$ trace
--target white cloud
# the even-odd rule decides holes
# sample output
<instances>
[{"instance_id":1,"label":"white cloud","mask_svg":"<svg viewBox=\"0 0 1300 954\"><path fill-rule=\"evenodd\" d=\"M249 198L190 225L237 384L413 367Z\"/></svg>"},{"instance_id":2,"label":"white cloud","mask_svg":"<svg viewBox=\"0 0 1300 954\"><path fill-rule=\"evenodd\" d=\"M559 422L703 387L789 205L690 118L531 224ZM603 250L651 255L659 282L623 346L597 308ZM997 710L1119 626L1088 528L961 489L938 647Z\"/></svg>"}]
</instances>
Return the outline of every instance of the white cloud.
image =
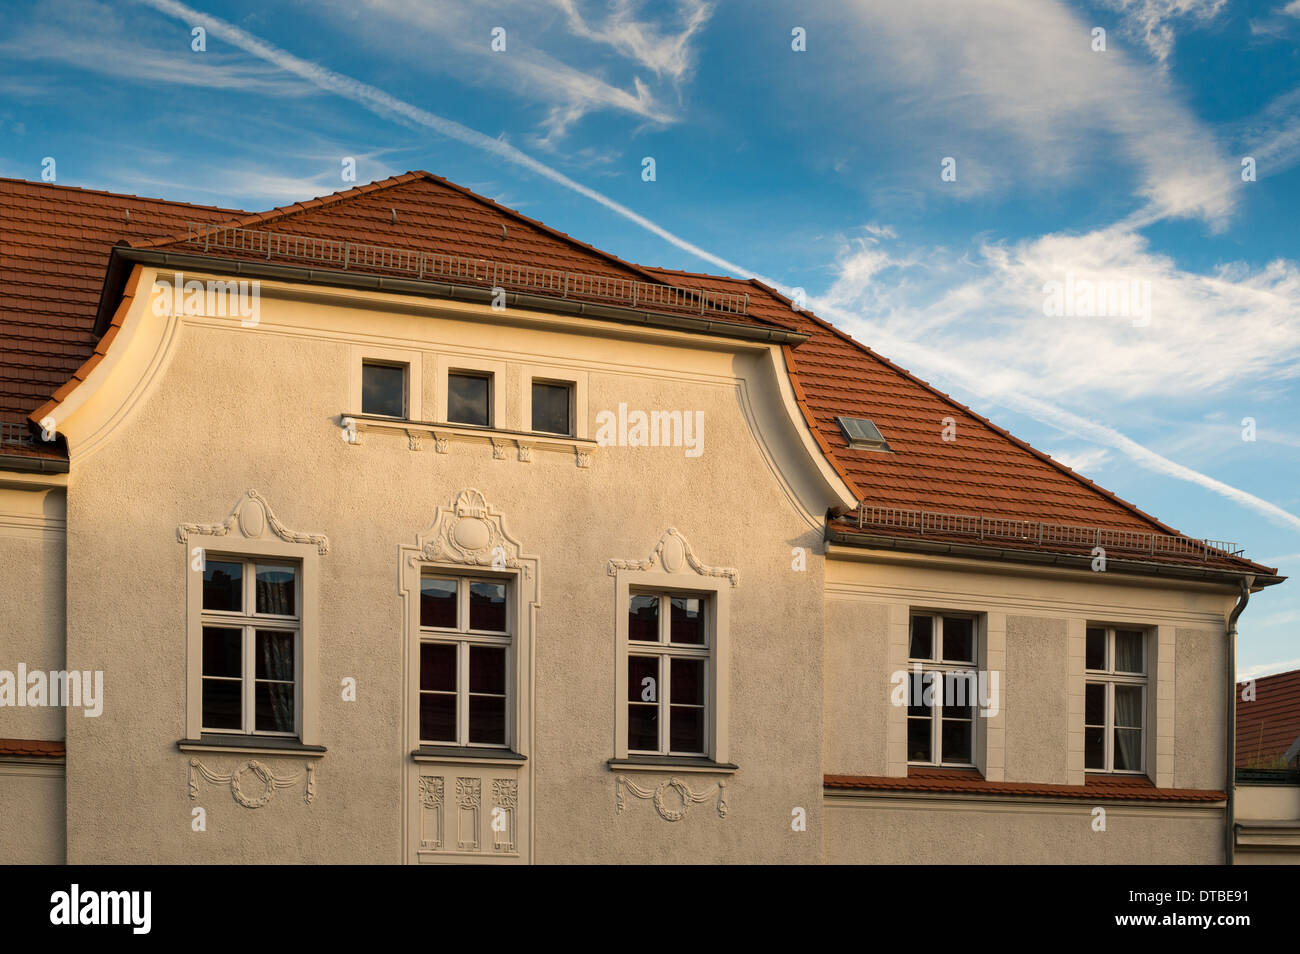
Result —
<instances>
[{"instance_id":1,"label":"white cloud","mask_svg":"<svg viewBox=\"0 0 1300 954\"><path fill-rule=\"evenodd\" d=\"M1300 0L1291 0L1285 7L1281 8L1281 13L1300 18Z\"/></svg>"},{"instance_id":2,"label":"white cloud","mask_svg":"<svg viewBox=\"0 0 1300 954\"><path fill-rule=\"evenodd\" d=\"M1236 677L1238 681L1261 678L1265 676L1288 672L1300 668L1300 658L1286 660L1256 665L1239 669ZM1242 627L1246 625L1243 619ZM1296 614L1291 614L1293 619Z\"/></svg>"},{"instance_id":3,"label":"white cloud","mask_svg":"<svg viewBox=\"0 0 1300 954\"><path fill-rule=\"evenodd\" d=\"M1054 459L1075 471L1085 476L1089 476L1103 468L1110 458L1111 452L1105 448L1091 447L1089 448L1077 448L1064 451L1059 451L1051 455Z\"/></svg>"},{"instance_id":4,"label":"white cloud","mask_svg":"<svg viewBox=\"0 0 1300 954\"><path fill-rule=\"evenodd\" d=\"M701 30L712 14L711 4L697 0L678 0L676 20L682 25L675 31L652 21L637 19L637 5L629 0L614 0L609 4L589 5L606 11L603 22L597 23L579 8L578 0L552 0L565 14L572 34L581 38L610 46L662 76L666 76L675 82L682 82L694 66L694 52L690 44L697 32Z\"/></svg>"},{"instance_id":5,"label":"white cloud","mask_svg":"<svg viewBox=\"0 0 1300 954\"><path fill-rule=\"evenodd\" d=\"M1133 191L1149 218L1192 217L1223 228L1234 209L1240 184L1238 160L1226 152L1211 129L1198 119L1161 70L1113 44L1104 54L1091 50L1092 21L1060 0L986 0L959 4L944 0L909 0L905 4L857 0L849 9L823 13L815 30L834 32L841 42L819 47L817 82L832 84L832 90L800 90L800 94L852 105L838 108L842 122L852 123L869 115L872 133L901 169L924 169L937 184L939 157L952 156L958 160L958 179L945 194L958 196L1031 191L1077 182L1104 165L1114 179L1116 163L1134 169Z\"/></svg>"},{"instance_id":6,"label":"white cloud","mask_svg":"<svg viewBox=\"0 0 1300 954\"><path fill-rule=\"evenodd\" d=\"M1108 6L1125 14L1127 31L1140 37L1154 57L1163 64L1172 53L1175 41L1175 32L1172 24L1174 20L1208 22L1216 17L1224 7L1227 0L1100 0Z\"/></svg>"}]
</instances>

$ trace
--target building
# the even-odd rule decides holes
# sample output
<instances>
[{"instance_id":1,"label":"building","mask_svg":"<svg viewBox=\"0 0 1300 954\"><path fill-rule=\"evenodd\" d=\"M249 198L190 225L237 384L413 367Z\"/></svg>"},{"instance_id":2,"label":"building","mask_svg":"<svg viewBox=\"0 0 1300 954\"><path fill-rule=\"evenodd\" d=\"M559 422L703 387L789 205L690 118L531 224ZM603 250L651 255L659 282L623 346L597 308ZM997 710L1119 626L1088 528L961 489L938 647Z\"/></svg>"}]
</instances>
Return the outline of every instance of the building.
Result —
<instances>
[{"instance_id":1,"label":"building","mask_svg":"<svg viewBox=\"0 0 1300 954\"><path fill-rule=\"evenodd\" d=\"M1261 677L1238 684L1236 697L1235 858L1237 864L1300 864L1300 670Z\"/></svg>"},{"instance_id":2,"label":"building","mask_svg":"<svg viewBox=\"0 0 1300 954\"><path fill-rule=\"evenodd\" d=\"M1223 862L1230 845L1233 625L1247 594L1282 580L1229 545L1188 537L1067 469L758 282L634 266L430 174L415 172L257 215L13 180L0 181L4 250L0 560L5 613L0 684L0 830L13 860L79 862L897 862Z\"/></svg>"}]
</instances>

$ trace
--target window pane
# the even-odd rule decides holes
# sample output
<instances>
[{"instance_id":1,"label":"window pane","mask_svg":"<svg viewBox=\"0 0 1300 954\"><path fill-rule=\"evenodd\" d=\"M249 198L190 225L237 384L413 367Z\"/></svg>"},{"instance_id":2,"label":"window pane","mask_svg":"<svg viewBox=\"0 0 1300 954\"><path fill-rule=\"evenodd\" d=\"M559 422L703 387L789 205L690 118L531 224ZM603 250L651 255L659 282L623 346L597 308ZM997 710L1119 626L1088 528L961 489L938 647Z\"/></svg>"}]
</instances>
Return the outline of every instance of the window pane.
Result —
<instances>
[{"instance_id":1,"label":"window pane","mask_svg":"<svg viewBox=\"0 0 1300 954\"><path fill-rule=\"evenodd\" d=\"M536 382L532 385L532 430L569 435L571 432L569 419L570 403L570 386Z\"/></svg>"},{"instance_id":2,"label":"window pane","mask_svg":"<svg viewBox=\"0 0 1300 954\"><path fill-rule=\"evenodd\" d=\"M479 696L471 695L469 702L469 734L471 743L488 744L505 744L505 698L498 696Z\"/></svg>"},{"instance_id":3,"label":"window pane","mask_svg":"<svg viewBox=\"0 0 1300 954\"><path fill-rule=\"evenodd\" d=\"M909 716L918 716L929 717L931 707L925 704L925 693L927 686L926 673L909 673L907 674L908 712ZM941 688L941 683L931 683L931 701Z\"/></svg>"},{"instance_id":4,"label":"window pane","mask_svg":"<svg viewBox=\"0 0 1300 954\"><path fill-rule=\"evenodd\" d=\"M908 761L925 762L932 761L931 719L908 718Z\"/></svg>"},{"instance_id":5,"label":"window pane","mask_svg":"<svg viewBox=\"0 0 1300 954\"><path fill-rule=\"evenodd\" d=\"M279 683L257 682L255 700L255 723L257 731L293 732L295 727L295 686L291 683Z\"/></svg>"},{"instance_id":6,"label":"window pane","mask_svg":"<svg viewBox=\"0 0 1300 954\"><path fill-rule=\"evenodd\" d=\"M690 598L672 597L671 602L670 631L670 641L674 643L696 645L704 645L706 640L704 614L704 601L698 598Z\"/></svg>"},{"instance_id":7,"label":"window pane","mask_svg":"<svg viewBox=\"0 0 1300 954\"><path fill-rule=\"evenodd\" d=\"M933 620L930 616L911 616L911 637L909 653L910 658L924 660L933 658L932 634Z\"/></svg>"},{"instance_id":8,"label":"window pane","mask_svg":"<svg viewBox=\"0 0 1300 954\"><path fill-rule=\"evenodd\" d=\"M704 712L702 708L685 707L672 705L670 715L670 751L685 753L703 753L705 749L704 742Z\"/></svg>"},{"instance_id":9,"label":"window pane","mask_svg":"<svg viewBox=\"0 0 1300 954\"><path fill-rule=\"evenodd\" d=\"M1106 630L1099 628L1087 628L1086 633L1086 669L1101 671L1106 669Z\"/></svg>"},{"instance_id":10,"label":"window pane","mask_svg":"<svg viewBox=\"0 0 1300 954\"><path fill-rule=\"evenodd\" d=\"M633 595L630 600L628 630L628 640L652 642L659 642L659 597L651 595Z\"/></svg>"},{"instance_id":11,"label":"window pane","mask_svg":"<svg viewBox=\"0 0 1300 954\"><path fill-rule=\"evenodd\" d=\"M210 679L204 677L202 689L202 727L212 729L242 729L242 682L238 680Z\"/></svg>"},{"instance_id":12,"label":"window pane","mask_svg":"<svg viewBox=\"0 0 1300 954\"><path fill-rule=\"evenodd\" d=\"M362 413L402 418L405 417L406 366L363 363Z\"/></svg>"},{"instance_id":13,"label":"window pane","mask_svg":"<svg viewBox=\"0 0 1300 954\"><path fill-rule=\"evenodd\" d=\"M972 751L973 723L969 721L959 721L944 719L942 726L942 762L947 763L972 763Z\"/></svg>"},{"instance_id":14,"label":"window pane","mask_svg":"<svg viewBox=\"0 0 1300 954\"><path fill-rule=\"evenodd\" d=\"M291 566L258 564L256 568L256 613L291 616L296 615L296 601L295 568Z\"/></svg>"},{"instance_id":15,"label":"window pane","mask_svg":"<svg viewBox=\"0 0 1300 954\"><path fill-rule=\"evenodd\" d=\"M420 625L424 627L457 628L457 584L455 580L424 577L421 581Z\"/></svg>"},{"instance_id":16,"label":"window pane","mask_svg":"<svg viewBox=\"0 0 1300 954\"><path fill-rule=\"evenodd\" d=\"M457 698L455 694L422 693L420 697L420 737L422 741L452 743L457 743L456 720L456 708Z\"/></svg>"},{"instance_id":17,"label":"window pane","mask_svg":"<svg viewBox=\"0 0 1300 954\"><path fill-rule=\"evenodd\" d=\"M470 646L470 693L487 693L504 695L506 691L506 651L504 647L492 647Z\"/></svg>"},{"instance_id":18,"label":"window pane","mask_svg":"<svg viewBox=\"0 0 1300 954\"><path fill-rule=\"evenodd\" d=\"M242 563L207 561L204 570L203 599L203 609L209 610L242 612Z\"/></svg>"},{"instance_id":19,"label":"window pane","mask_svg":"<svg viewBox=\"0 0 1300 954\"><path fill-rule=\"evenodd\" d=\"M945 672L935 686L935 697L945 705L945 716L969 718L968 712L971 706L981 703L978 675L973 669L964 671Z\"/></svg>"},{"instance_id":20,"label":"window pane","mask_svg":"<svg viewBox=\"0 0 1300 954\"><path fill-rule=\"evenodd\" d=\"M291 632L262 630L256 630L255 667L256 678L291 682L295 680L295 634Z\"/></svg>"},{"instance_id":21,"label":"window pane","mask_svg":"<svg viewBox=\"0 0 1300 954\"><path fill-rule=\"evenodd\" d=\"M448 421L452 422L485 427L489 425L490 378L484 376L450 373L448 379Z\"/></svg>"},{"instance_id":22,"label":"window pane","mask_svg":"<svg viewBox=\"0 0 1300 954\"><path fill-rule=\"evenodd\" d=\"M420 649L421 653L420 670L420 689L424 691L436 691L455 692L457 685L457 646L448 644L422 643Z\"/></svg>"},{"instance_id":23,"label":"window pane","mask_svg":"<svg viewBox=\"0 0 1300 954\"><path fill-rule=\"evenodd\" d=\"M657 752L659 747L658 738L658 705L630 703L628 707L628 750Z\"/></svg>"},{"instance_id":24,"label":"window pane","mask_svg":"<svg viewBox=\"0 0 1300 954\"><path fill-rule=\"evenodd\" d=\"M1141 673L1145 672L1144 661L1144 635L1141 631L1117 630L1115 641L1115 670L1119 672L1136 673Z\"/></svg>"},{"instance_id":25,"label":"window pane","mask_svg":"<svg viewBox=\"0 0 1300 954\"><path fill-rule=\"evenodd\" d=\"M704 671L704 661L697 659L672 659L671 664L671 703L675 705L705 705Z\"/></svg>"},{"instance_id":26,"label":"window pane","mask_svg":"<svg viewBox=\"0 0 1300 954\"><path fill-rule=\"evenodd\" d=\"M1105 685L1098 683L1087 683L1085 689L1085 725L1092 726L1105 726L1105 709L1106 689Z\"/></svg>"},{"instance_id":27,"label":"window pane","mask_svg":"<svg viewBox=\"0 0 1300 954\"><path fill-rule=\"evenodd\" d=\"M659 699L658 680L658 657L628 656L628 677L627 698L629 702L657 703Z\"/></svg>"},{"instance_id":28,"label":"window pane","mask_svg":"<svg viewBox=\"0 0 1300 954\"><path fill-rule=\"evenodd\" d=\"M1104 727L1090 727L1085 729L1085 769L1105 770L1104 736L1105 732Z\"/></svg>"},{"instance_id":29,"label":"window pane","mask_svg":"<svg viewBox=\"0 0 1300 954\"><path fill-rule=\"evenodd\" d=\"M974 639L973 620L966 618L943 617L943 635L942 660L974 663Z\"/></svg>"},{"instance_id":30,"label":"window pane","mask_svg":"<svg viewBox=\"0 0 1300 954\"><path fill-rule=\"evenodd\" d=\"M471 582L470 587L470 628L474 630L497 632L506 632L506 587L505 583L485 582Z\"/></svg>"},{"instance_id":31,"label":"window pane","mask_svg":"<svg viewBox=\"0 0 1300 954\"><path fill-rule=\"evenodd\" d=\"M1141 769L1141 743L1142 733L1140 729L1114 729L1114 770L1131 770L1135 771Z\"/></svg>"},{"instance_id":32,"label":"window pane","mask_svg":"<svg viewBox=\"0 0 1300 954\"><path fill-rule=\"evenodd\" d=\"M235 628L203 627L203 676L221 676L238 678L242 676L242 630Z\"/></svg>"},{"instance_id":33,"label":"window pane","mask_svg":"<svg viewBox=\"0 0 1300 954\"><path fill-rule=\"evenodd\" d=\"M1143 722L1141 709L1142 697L1142 690L1141 686L1123 685L1115 685L1114 690L1114 701L1115 705L1114 726L1122 728L1141 728Z\"/></svg>"}]
</instances>

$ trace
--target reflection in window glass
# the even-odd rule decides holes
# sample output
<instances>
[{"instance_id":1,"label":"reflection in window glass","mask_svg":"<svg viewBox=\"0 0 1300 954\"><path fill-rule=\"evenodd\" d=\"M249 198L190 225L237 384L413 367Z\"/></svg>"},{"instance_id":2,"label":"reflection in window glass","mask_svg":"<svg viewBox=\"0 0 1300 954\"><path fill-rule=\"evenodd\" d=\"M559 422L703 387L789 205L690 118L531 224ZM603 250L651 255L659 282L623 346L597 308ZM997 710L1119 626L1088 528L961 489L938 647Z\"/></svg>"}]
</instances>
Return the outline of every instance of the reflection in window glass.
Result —
<instances>
[{"instance_id":1,"label":"reflection in window glass","mask_svg":"<svg viewBox=\"0 0 1300 954\"><path fill-rule=\"evenodd\" d=\"M362 413L372 415L405 418L406 366L364 362L362 368Z\"/></svg>"},{"instance_id":2,"label":"reflection in window glass","mask_svg":"<svg viewBox=\"0 0 1300 954\"><path fill-rule=\"evenodd\" d=\"M242 612L242 578L243 567L242 563L207 560L204 567L203 588L203 609L230 612Z\"/></svg>"},{"instance_id":3,"label":"reflection in window glass","mask_svg":"<svg viewBox=\"0 0 1300 954\"><path fill-rule=\"evenodd\" d=\"M295 568L291 566L258 564L256 568L256 612L260 614L291 616L296 615L296 599Z\"/></svg>"},{"instance_id":4,"label":"reflection in window glass","mask_svg":"<svg viewBox=\"0 0 1300 954\"><path fill-rule=\"evenodd\" d=\"M542 432L566 435L571 435L570 410L570 386L566 385L540 382L533 382L531 391L532 411L532 430Z\"/></svg>"},{"instance_id":5,"label":"reflection in window glass","mask_svg":"<svg viewBox=\"0 0 1300 954\"><path fill-rule=\"evenodd\" d=\"M453 372L448 375L448 422L487 427L490 423L490 377Z\"/></svg>"}]
</instances>

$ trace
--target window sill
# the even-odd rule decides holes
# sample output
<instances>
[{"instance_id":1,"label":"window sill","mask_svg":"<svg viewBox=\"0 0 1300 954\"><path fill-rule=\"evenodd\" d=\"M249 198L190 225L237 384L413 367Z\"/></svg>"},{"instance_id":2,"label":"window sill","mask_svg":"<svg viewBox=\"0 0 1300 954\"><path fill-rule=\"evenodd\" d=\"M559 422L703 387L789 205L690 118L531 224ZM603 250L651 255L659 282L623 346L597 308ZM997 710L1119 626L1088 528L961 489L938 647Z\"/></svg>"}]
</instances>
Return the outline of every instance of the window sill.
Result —
<instances>
[{"instance_id":1,"label":"window sill","mask_svg":"<svg viewBox=\"0 0 1300 954\"><path fill-rule=\"evenodd\" d=\"M623 759L614 758L607 761L607 765L611 771L627 772L632 771L663 771L726 774L734 774L738 769L737 765L730 763L719 763L703 757L696 758L685 756L631 756Z\"/></svg>"},{"instance_id":2,"label":"window sill","mask_svg":"<svg viewBox=\"0 0 1300 954\"><path fill-rule=\"evenodd\" d=\"M434 746L424 745L411 752L413 761L423 763L469 763L515 765L521 764L527 761L527 756L505 749L497 749L455 746Z\"/></svg>"},{"instance_id":3,"label":"window sill","mask_svg":"<svg viewBox=\"0 0 1300 954\"><path fill-rule=\"evenodd\" d=\"M589 466L591 456L600 447L595 440L542 432L520 431L489 427L399 419L358 413L345 413L340 416L343 421L354 421L358 435L368 430L397 431L406 433L411 450L421 450L422 437L431 437L438 453L449 453L451 441L473 443L486 441L492 445L494 458L504 459L512 443L518 460L525 463L531 461L533 450L568 452L575 453L579 467Z\"/></svg>"},{"instance_id":4,"label":"window sill","mask_svg":"<svg viewBox=\"0 0 1300 954\"><path fill-rule=\"evenodd\" d=\"M197 752L243 754L313 758L323 756L327 750L323 745L305 745L298 740L244 735L226 735L204 734L198 740L182 739L177 742L177 748L183 752Z\"/></svg>"}]
</instances>

